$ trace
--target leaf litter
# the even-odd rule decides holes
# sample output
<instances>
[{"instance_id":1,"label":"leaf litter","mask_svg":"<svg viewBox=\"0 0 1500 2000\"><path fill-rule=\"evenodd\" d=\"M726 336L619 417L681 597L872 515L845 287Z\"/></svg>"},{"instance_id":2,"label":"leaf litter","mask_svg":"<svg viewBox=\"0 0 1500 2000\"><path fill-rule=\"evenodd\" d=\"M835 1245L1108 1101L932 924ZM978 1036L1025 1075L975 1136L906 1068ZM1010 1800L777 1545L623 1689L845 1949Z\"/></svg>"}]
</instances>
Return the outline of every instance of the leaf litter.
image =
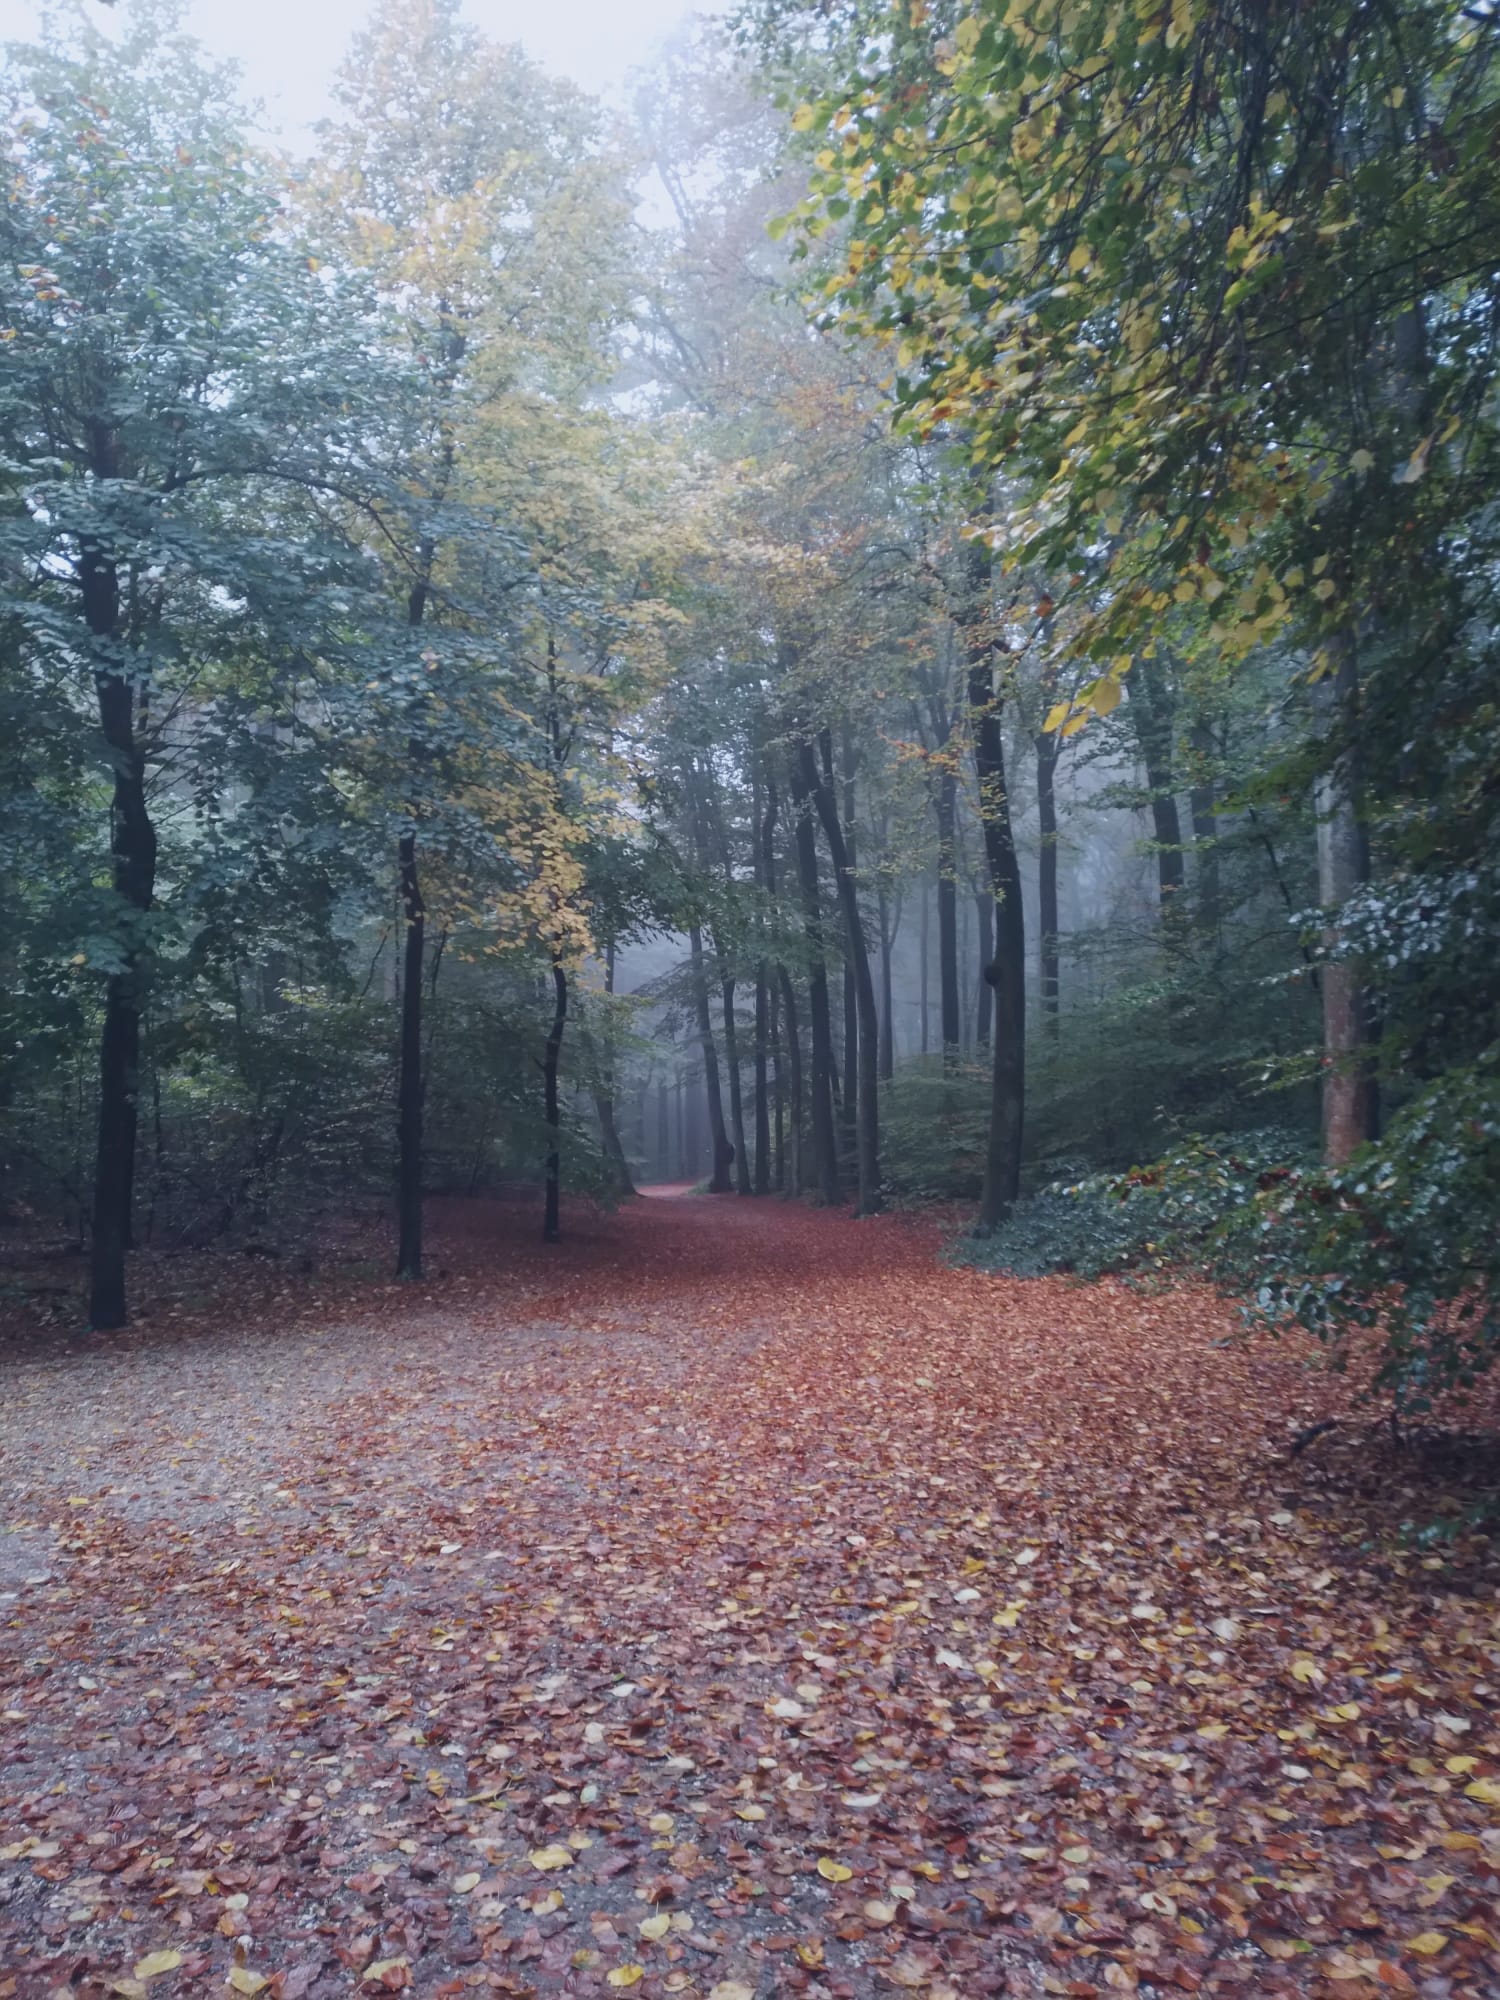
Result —
<instances>
[{"instance_id":1,"label":"leaf litter","mask_svg":"<svg viewBox=\"0 0 1500 2000\"><path fill-rule=\"evenodd\" d=\"M106 1342L30 1347L7 1366L0 1598L5 1659L0 1995L600 1993L693 1997L1170 1993L1456 1996L1500 1991L1500 1636L1487 1543L1461 1536L1436 1553L1401 1539L1411 1471L1353 1430L1294 1462L1288 1442L1341 1393L1289 1346L1223 1346L1230 1313L1206 1292L998 1279L941 1265L933 1225L837 1218L770 1203L692 1198L572 1219L572 1242L547 1252L493 1206L434 1204L444 1276L417 1288L283 1283L257 1297L208 1280L193 1311L161 1294L141 1326Z\"/></svg>"}]
</instances>

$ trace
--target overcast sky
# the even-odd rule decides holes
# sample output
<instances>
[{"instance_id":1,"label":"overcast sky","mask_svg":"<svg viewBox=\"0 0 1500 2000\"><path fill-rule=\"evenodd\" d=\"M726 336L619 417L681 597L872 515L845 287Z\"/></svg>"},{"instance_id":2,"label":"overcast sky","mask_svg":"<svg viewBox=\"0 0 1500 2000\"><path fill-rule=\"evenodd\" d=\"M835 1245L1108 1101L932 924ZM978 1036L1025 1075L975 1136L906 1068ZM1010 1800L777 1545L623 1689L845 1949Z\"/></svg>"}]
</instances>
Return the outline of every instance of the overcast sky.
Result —
<instances>
[{"instance_id":1,"label":"overcast sky","mask_svg":"<svg viewBox=\"0 0 1500 2000\"><path fill-rule=\"evenodd\" d=\"M328 109L327 86L351 36L368 11L368 0L189 0L190 30L217 54L231 56L243 66L246 95L265 100L268 124L291 145L305 143L308 126ZM689 0L465 0L464 15L495 40L521 42L538 62L597 93L616 98L628 70L646 61L655 43L694 8ZM36 30L44 0L0 0L0 41L28 37Z\"/></svg>"}]
</instances>

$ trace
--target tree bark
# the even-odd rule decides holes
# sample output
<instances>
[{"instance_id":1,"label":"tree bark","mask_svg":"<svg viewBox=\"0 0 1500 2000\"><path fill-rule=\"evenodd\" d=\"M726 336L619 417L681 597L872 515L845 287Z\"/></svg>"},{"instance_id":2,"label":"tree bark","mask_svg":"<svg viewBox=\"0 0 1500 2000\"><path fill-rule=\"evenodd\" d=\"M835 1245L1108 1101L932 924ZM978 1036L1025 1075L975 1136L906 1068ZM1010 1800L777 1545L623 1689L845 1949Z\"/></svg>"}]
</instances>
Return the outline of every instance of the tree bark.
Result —
<instances>
[{"instance_id":1,"label":"tree bark","mask_svg":"<svg viewBox=\"0 0 1500 2000\"><path fill-rule=\"evenodd\" d=\"M102 1330L124 1326L127 1316L125 1257L131 1243L135 1153L137 1144L141 1004L146 952L137 924L153 906L158 840L146 800L144 751L135 734L133 682L115 664L119 641L120 604L117 566L96 544L84 544L78 572L85 622L105 664L94 674L101 728L114 772L110 817L113 891L128 905L128 942L121 968L107 977L99 1062L100 1087L92 1223L89 1318L92 1326ZM94 456L96 477L118 477L112 434L101 433Z\"/></svg>"},{"instance_id":2,"label":"tree bark","mask_svg":"<svg viewBox=\"0 0 1500 2000\"><path fill-rule=\"evenodd\" d=\"M1038 876L1039 965L1044 1029L1051 1039L1059 1033L1060 969L1058 884L1058 834L1055 787L1058 742L1055 733L1038 733L1033 740L1036 767L1039 837ZM1051 692L1050 683L1044 685L1043 699L1047 699Z\"/></svg>"},{"instance_id":3,"label":"tree bark","mask_svg":"<svg viewBox=\"0 0 1500 2000\"><path fill-rule=\"evenodd\" d=\"M423 1137L422 986L425 940L425 908L419 882L415 831L402 834L398 846L398 876L405 927L399 1045L398 1098L398 1239L397 1278L416 1280L422 1277L423 1237L422 1151Z\"/></svg>"},{"instance_id":4,"label":"tree bark","mask_svg":"<svg viewBox=\"0 0 1500 2000\"><path fill-rule=\"evenodd\" d=\"M1213 779L1216 750L1213 731L1208 723L1200 721L1193 726L1190 739L1194 758L1193 781L1189 796L1196 874L1196 916L1205 934L1217 943L1222 917L1222 895L1217 816Z\"/></svg>"},{"instance_id":5,"label":"tree bark","mask_svg":"<svg viewBox=\"0 0 1500 2000\"><path fill-rule=\"evenodd\" d=\"M994 900L992 891L975 894L975 910L978 936L979 978L976 1004L975 1039L977 1050L990 1047L993 991L986 973L994 958Z\"/></svg>"},{"instance_id":6,"label":"tree bark","mask_svg":"<svg viewBox=\"0 0 1500 2000\"><path fill-rule=\"evenodd\" d=\"M811 1030L811 1127L814 1173L820 1200L829 1205L839 1204L841 1192L832 1089L833 1052L828 983L824 953L816 845L804 757L793 753L792 790L796 811L794 835L808 957L808 987Z\"/></svg>"},{"instance_id":7,"label":"tree bark","mask_svg":"<svg viewBox=\"0 0 1500 2000\"><path fill-rule=\"evenodd\" d=\"M730 1171L734 1150L728 1136L725 1123L718 1056L713 1034L701 928L694 922L689 928L691 976L703 1066L704 1084L713 1156L709 1192L726 1193L731 1191Z\"/></svg>"},{"instance_id":8,"label":"tree bark","mask_svg":"<svg viewBox=\"0 0 1500 2000\"><path fill-rule=\"evenodd\" d=\"M559 1065L568 1008L568 983L566 973L559 959L554 955L552 966L554 1001L553 1014L544 1048L543 1072L544 1084L544 1118L548 1133L548 1148L545 1160L543 1242L556 1243L560 1238L560 1146Z\"/></svg>"},{"instance_id":9,"label":"tree bark","mask_svg":"<svg viewBox=\"0 0 1500 2000\"><path fill-rule=\"evenodd\" d=\"M893 965L894 930L891 924L888 895L883 876L877 879L877 909L880 939L881 991L878 1057L879 1076L884 1081L892 1080L894 1072Z\"/></svg>"},{"instance_id":10,"label":"tree bark","mask_svg":"<svg viewBox=\"0 0 1500 2000\"><path fill-rule=\"evenodd\" d=\"M968 709L978 787L980 817L996 908L996 955L989 972L996 999L990 1113L978 1226L989 1229L1005 1218L1019 1196L1024 1116L1025 1056L1025 935L1020 873L1015 846L1006 781L1000 695L995 686L993 639L989 627L990 551L981 543L970 543L966 644Z\"/></svg>"},{"instance_id":11,"label":"tree bark","mask_svg":"<svg viewBox=\"0 0 1500 2000\"><path fill-rule=\"evenodd\" d=\"M747 1146L735 1005L736 982L732 977L723 979L721 988L724 1026L725 1063L728 1077L730 1108L730 1129L734 1150L735 1191L745 1197L751 1193L750 1165Z\"/></svg>"},{"instance_id":12,"label":"tree bark","mask_svg":"<svg viewBox=\"0 0 1500 2000\"><path fill-rule=\"evenodd\" d=\"M787 1068L787 1114L783 1190L796 1197L805 1190L803 1144L805 1099L801 1036L794 987L787 967L782 963L778 968L781 1021L785 1024L780 1044L785 1048Z\"/></svg>"},{"instance_id":13,"label":"tree bark","mask_svg":"<svg viewBox=\"0 0 1500 2000\"><path fill-rule=\"evenodd\" d=\"M937 898L941 1030L944 1072L951 1074L958 1066L961 1035L961 1011L958 954L956 824L958 777L949 760L949 740L941 747L944 760L938 779L935 802L938 831L938 865Z\"/></svg>"},{"instance_id":14,"label":"tree bark","mask_svg":"<svg viewBox=\"0 0 1500 2000\"><path fill-rule=\"evenodd\" d=\"M882 1205L880 1179L877 1022L873 983L860 913L853 857L844 833L831 780L831 761L826 734L821 774L811 744L802 745L803 774L817 808L827 842L844 923L847 965L854 980L857 1012L854 1081L850 1081L846 1055L846 1096L856 1099L857 1216L878 1213Z\"/></svg>"},{"instance_id":15,"label":"tree bark","mask_svg":"<svg viewBox=\"0 0 1500 2000\"><path fill-rule=\"evenodd\" d=\"M1322 1139L1325 1164L1340 1166L1378 1133L1378 1093L1369 1053L1368 999L1356 962L1336 955L1341 943L1340 911L1369 877L1368 843L1361 815L1358 758L1359 679L1354 634L1345 631L1329 642L1330 669L1315 685L1315 704L1336 742L1335 753L1315 785L1319 900L1326 914L1320 984L1323 1021Z\"/></svg>"},{"instance_id":16,"label":"tree bark","mask_svg":"<svg viewBox=\"0 0 1500 2000\"><path fill-rule=\"evenodd\" d=\"M1146 774L1153 827L1163 934L1170 947L1178 941L1186 915L1184 895L1185 873L1180 816L1174 789L1173 754L1174 701L1156 663L1137 658L1124 682L1130 696L1130 710Z\"/></svg>"},{"instance_id":17,"label":"tree bark","mask_svg":"<svg viewBox=\"0 0 1500 2000\"><path fill-rule=\"evenodd\" d=\"M595 1105L604 1151L616 1175L623 1193L634 1195L635 1187L629 1161L619 1134L614 1102L612 1061L606 1052L601 1064L599 1088L595 1091ZM605 963L605 995L612 996L615 990L615 943L611 940L606 944Z\"/></svg>"}]
</instances>

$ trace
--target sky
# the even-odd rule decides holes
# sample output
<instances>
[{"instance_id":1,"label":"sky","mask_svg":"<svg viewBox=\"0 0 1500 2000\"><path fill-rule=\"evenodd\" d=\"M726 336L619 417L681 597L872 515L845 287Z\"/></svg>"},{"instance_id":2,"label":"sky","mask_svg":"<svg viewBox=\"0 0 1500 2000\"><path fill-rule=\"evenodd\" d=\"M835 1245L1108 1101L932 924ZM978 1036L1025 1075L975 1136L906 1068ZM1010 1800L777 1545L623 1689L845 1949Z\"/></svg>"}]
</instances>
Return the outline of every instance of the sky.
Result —
<instances>
[{"instance_id":1,"label":"sky","mask_svg":"<svg viewBox=\"0 0 1500 2000\"><path fill-rule=\"evenodd\" d=\"M188 0L188 28L214 53L235 58L243 68L245 94L266 103L265 127L296 149L307 143L310 125L329 110L328 83L353 33L368 11L369 0ZM690 0L464 0L464 15L494 40L521 43L546 69L568 77L593 92L618 101L627 72L646 61L656 43L694 9ZM25 39L35 32L45 0L0 0L0 40Z\"/></svg>"}]
</instances>

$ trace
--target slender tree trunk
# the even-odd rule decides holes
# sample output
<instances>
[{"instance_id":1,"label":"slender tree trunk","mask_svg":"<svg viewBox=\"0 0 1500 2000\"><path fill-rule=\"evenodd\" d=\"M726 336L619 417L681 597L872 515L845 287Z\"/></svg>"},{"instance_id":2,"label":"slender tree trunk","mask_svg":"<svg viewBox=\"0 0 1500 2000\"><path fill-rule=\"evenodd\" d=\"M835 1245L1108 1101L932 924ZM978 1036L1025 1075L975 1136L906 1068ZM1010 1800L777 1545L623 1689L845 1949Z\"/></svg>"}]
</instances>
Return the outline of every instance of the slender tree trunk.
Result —
<instances>
[{"instance_id":1,"label":"slender tree trunk","mask_svg":"<svg viewBox=\"0 0 1500 2000\"><path fill-rule=\"evenodd\" d=\"M404 1279L421 1279L423 1249L422 1136L423 1117L422 987L425 941L425 908L419 882L415 831L402 834L398 846L398 878L403 907L404 943L400 1022L397 1119L398 1127L398 1252L396 1275Z\"/></svg>"},{"instance_id":2,"label":"slender tree trunk","mask_svg":"<svg viewBox=\"0 0 1500 2000\"><path fill-rule=\"evenodd\" d=\"M1039 953L1042 1008L1045 1032L1054 1039L1059 1031L1060 965L1058 889L1058 840L1055 785L1058 744L1054 733L1038 733L1033 739L1036 764L1039 831L1038 888ZM1044 686L1044 700L1050 691L1050 683Z\"/></svg>"},{"instance_id":3,"label":"slender tree trunk","mask_svg":"<svg viewBox=\"0 0 1500 2000\"><path fill-rule=\"evenodd\" d=\"M880 942L880 969L881 985L878 1060L879 1076L884 1081L892 1080L894 1072L893 963L893 937L887 891L883 876L877 880L877 907Z\"/></svg>"},{"instance_id":4,"label":"slender tree trunk","mask_svg":"<svg viewBox=\"0 0 1500 2000\"><path fill-rule=\"evenodd\" d=\"M803 774L817 808L828 846L844 922L846 959L855 983L857 1008L856 1041L857 1085L846 1083L846 1095L857 1103L857 1215L877 1214L882 1205L880 1180L877 1023L873 983L860 913L853 859L846 841L831 780L831 761L825 736L823 773L819 772L811 744L802 746Z\"/></svg>"},{"instance_id":5,"label":"slender tree trunk","mask_svg":"<svg viewBox=\"0 0 1500 2000\"><path fill-rule=\"evenodd\" d=\"M979 973L976 1002L975 1039L977 1049L989 1048L991 1038L992 988L986 973L994 958L994 902L992 893L980 893L975 895L975 910L978 938Z\"/></svg>"},{"instance_id":6,"label":"slender tree trunk","mask_svg":"<svg viewBox=\"0 0 1500 2000\"><path fill-rule=\"evenodd\" d=\"M784 1024L783 1044L787 1063L787 1129L783 1189L796 1197L805 1191L807 1182L804 1170L805 1093L800 1026L794 989L788 968L784 964L778 966L781 1020Z\"/></svg>"},{"instance_id":7,"label":"slender tree trunk","mask_svg":"<svg viewBox=\"0 0 1500 2000\"><path fill-rule=\"evenodd\" d=\"M925 1058L930 1048L930 946L929 899L925 880L920 880L917 885L919 908L919 1006L920 1052Z\"/></svg>"},{"instance_id":8,"label":"slender tree trunk","mask_svg":"<svg viewBox=\"0 0 1500 2000\"><path fill-rule=\"evenodd\" d=\"M673 1129L671 1093L667 1081L662 1078L657 1087L656 1168L660 1180L670 1182L673 1178Z\"/></svg>"},{"instance_id":9,"label":"slender tree trunk","mask_svg":"<svg viewBox=\"0 0 1500 2000\"><path fill-rule=\"evenodd\" d=\"M107 667L94 676L101 729L114 771L110 821L113 889L128 908L128 940L121 968L107 977L99 1062L99 1099L91 1242L90 1324L99 1330L121 1327L127 1319L125 1259L131 1240L140 1056L140 1018L147 951L137 923L150 910L154 897L158 837L146 801L144 750L135 737L134 690L131 679ZM86 544L80 558L79 577L85 622L102 658L109 659L119 644L119 581L116 565L94 545ZM118 477L112 434L101 434L95 454L96 477Z\"/></svg>"},{"instance_id":10,"label":"slender tree trunk","mask_svg":"<svg viewBox=\"0 0 1500 2000\"><path fill-rule=\"evenodd\" d=\"M562 962L554 955L552 967L554 998L553 1014L544 1048L543 1074L544 1082L544 1118L548 1134L545 1164L543 1238L546 1243L556 1243L560 1237L560 1144L559 1067L568 1007L568 981Z\"/></svg>"},{"instance_id":11,"label":"slender tree trunk","mask_svg":"<svg viewBox=\"0 0 1500 2000\"><path fill-rule=\"evenodd\" d=\"M938 868L937 901L939 947L940 1009L944 1071L950 1073L956 1069L960 1051L961 1028L957 914L956 838L957 775L948 760L948 744L943 745L945 761L939 775L936 796L938 832Z\"/></svg>"},{"instance_id":12,"label":"slender tree trunk","mask_svg":"<svg viewBox=\"0 0 1500 2000\"><path fill-rule=\"evenodd\" d=\"M795 844L808 955L808 985L811 1032L811 1128L814 1174L820 1199L829 1206L839 1203L841 1194L832 1087L833 1057L830 1005L824 952L816 844L804 761L794 754L792 788L796 808Z\"/></svg>"},{"instance_id":13,"label":"slender tree trunk","mask_svg":"<svg viewBox=\"0 0 1500 2000\"><path fill-rule=\"evenodd\" d=\"M736 981L732 978L722 980L725 1057L730 1099L730 1128L734 1149L735 1189L738 1194L748 1196L751 1192L751 1176L746 1134L735 1006Z\"/></svg>"},{"instance_id":14,"label":"slender tree trunk","mask_svg":"<svg viewBox=\"0 0 1500 2000\"><path fill-rule=\"evenodd\" d=\"M1019 1195L1023 1132L1025 1067L1025 941L1021 883L1006 782L1000 696L995 687L995 649L989 626L990 551L981 543L969 544L970 597L966 638L968 707L979 795L979 810L996 909L996 957L990 970L995 1002L991 1103L984 1176L978 1221L980 1228L991 1228L1007 1215Z\"/></svg>"},{"instance_id":15,"label":"slender tree trunk","mask_svg":"<svg viewBox=\"0 0 1500 2000\"><path fill-rule=\"evenodd\" d=\"M621 1192L634 1195L635 1189L629 1161L618 1130L614 1101L612 1060L606 1051L601 1063L599 1087L594 1094L596 1110L604 1152L616 1176ZM615 971L616 949L612 939L606 944L605 961L605 995L613 996L615 989Z\"/></svg>"},{"instance_id":16,"label":"slender tree trunk","mask_svg":"<svg viewBox=\"0 0 1500 2000\"><path fill-rule=\"evenodd\" d=\"M701 929L696 923L689 926L691 976L702 1056L704 1083L713 1158L710 1182L710 1193L726 1193L731 1191L730 1171L734 1150L727 1133L724 1116L719 1063L713 1034Z\"/></svg>"},{"instance_id":17,"label":"slender tree trunk","mask_svg":"<svg viewBox=\"0 0 1500 2000\"><path fill-rule=\"evenodd\" d=\"M1316 705L1338 747L1315 787L1319 900L1326 914L1320 984L1323 1019L1322 1135L1324 1161L1338 1167L1378 1133L1378 1094L1369 1054L1368 1000L1356 961L1335 956L1341 941L1340 915L1344 905L1369 878L1368 844L1361 815L1358 761L1359 685L1354 635L1345 631L1328 644L1333 666L1315 686Z\"/></svg>"},{"instance_id":18,"label":"slender tree trunk","mask_svg":"<svg viewBox=\"0 0 1500 2000\"><path fill-rule=\"evenodd\" d=\"M772 1077L773 1123L771 1136L772 1152L772 1184L779 1193L786 1190L786 1156L785 1141L786 1119L786 1097L779 1015L779 995L777 987L770 979L768 967L768 1031Z\"/></svg>"}]
</instances>

